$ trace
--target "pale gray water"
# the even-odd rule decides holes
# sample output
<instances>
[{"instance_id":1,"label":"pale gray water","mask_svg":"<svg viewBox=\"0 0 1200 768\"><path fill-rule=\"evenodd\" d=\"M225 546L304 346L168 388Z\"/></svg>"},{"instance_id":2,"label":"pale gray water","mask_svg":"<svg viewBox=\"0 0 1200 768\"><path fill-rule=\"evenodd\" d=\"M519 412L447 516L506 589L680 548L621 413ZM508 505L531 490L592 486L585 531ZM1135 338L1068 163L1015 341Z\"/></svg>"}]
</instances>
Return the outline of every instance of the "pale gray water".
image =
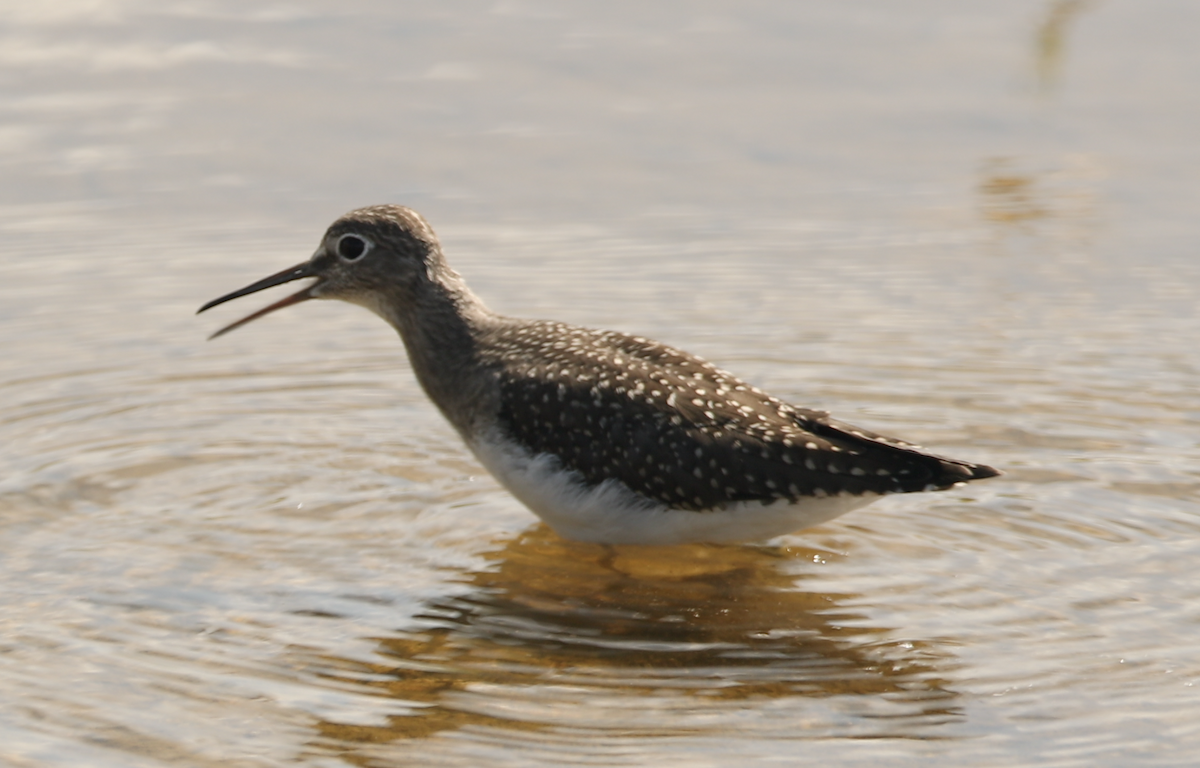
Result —
<instances>
[{"instance_id":1,"label":"pale gray water","mask_svg":"<svg viewBox=\"0 0 1200 768\"><path fill-rule=\"evenodd\" d=\"M0 713L0 764L16 766L771 765L1193 765L1200 742L1200 401L1196 344L1200 327L1199 6L1187 0L1013 2L280 4L116 2L0 3ZM438 228L452 262L497 310L643 333L700 353L782 397L1009 472L961 492L888 499L822 527L754 547L606 548L562 542L484 475L416 387L394 333L357 307L305 304L206 344L205 335L266 298L193 317L200 303L307 257L327 223L347 209L379 201L412 204Z\"/></svg>"}]
</instances>

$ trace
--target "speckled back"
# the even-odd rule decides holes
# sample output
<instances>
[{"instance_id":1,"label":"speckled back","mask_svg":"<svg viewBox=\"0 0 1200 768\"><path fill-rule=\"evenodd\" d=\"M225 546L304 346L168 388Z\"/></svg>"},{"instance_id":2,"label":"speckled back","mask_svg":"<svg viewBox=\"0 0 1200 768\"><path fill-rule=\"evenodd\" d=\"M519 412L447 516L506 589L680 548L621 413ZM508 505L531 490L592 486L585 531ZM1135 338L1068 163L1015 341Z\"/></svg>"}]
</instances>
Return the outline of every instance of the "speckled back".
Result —
<instances>
[{"instance_id":1,"label":"speckled back","mask_svg":"<svg viewBox=\"0 0 1200 768\"><path fill-rule=\"evenodd\" d=\"M764 393L695 356L643 338L549 322L512 321L497 328L485 339L481 353L500 379L499 428L532 451L557 454L565 466L579 472L590 486L614 477L641 494L675 508L697 510L716 509L729 502L830 496L839 494L890 493L946 486L972 477L967 465L918 453L913 446L836 422L823 412L794 407Z\"/></svg>"}]
</instances>

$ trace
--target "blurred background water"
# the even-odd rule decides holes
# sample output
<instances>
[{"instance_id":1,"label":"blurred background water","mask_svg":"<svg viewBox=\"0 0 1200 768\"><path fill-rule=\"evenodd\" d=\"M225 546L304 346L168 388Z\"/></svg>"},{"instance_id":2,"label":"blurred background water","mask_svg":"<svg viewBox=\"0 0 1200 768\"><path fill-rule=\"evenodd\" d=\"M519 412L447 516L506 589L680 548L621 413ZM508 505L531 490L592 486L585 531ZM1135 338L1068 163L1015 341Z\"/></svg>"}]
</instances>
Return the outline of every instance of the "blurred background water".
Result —
<instances>
[{"instance_id":1,"label":"blurred background water","mask_svg":"<svg viewBox=\"0 0 1200 768\"><path fill-rule=\"evenodd\" d=\"M921 0L906 3L660 2L264 3L68 0L0 5L0 765L16 766L781 765L1192 765L1200 745L1200 583L1200 395L1197 391L1200 201L1199 5L1189 0ZM559 540L481 471L418 390L393 332L350 305L305 304L208 344L204 336L250 306L193 317L202 302L308 257L328 222L352 207L386 201L412 205L431 219L452 262L496 310L642 333L699 353L782 397L1009 473L960 492L890 498L821 527L751 547L603 548Z\"/></svg>"}]
</instances>

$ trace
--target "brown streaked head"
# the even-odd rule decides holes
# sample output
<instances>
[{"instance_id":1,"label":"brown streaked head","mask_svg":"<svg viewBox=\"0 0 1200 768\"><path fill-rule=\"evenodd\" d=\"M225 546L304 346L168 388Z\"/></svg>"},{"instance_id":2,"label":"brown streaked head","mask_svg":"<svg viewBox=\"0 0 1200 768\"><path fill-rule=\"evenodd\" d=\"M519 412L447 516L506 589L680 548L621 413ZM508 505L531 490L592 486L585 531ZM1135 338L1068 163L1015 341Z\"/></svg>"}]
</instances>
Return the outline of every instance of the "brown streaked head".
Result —
<instances>
[{"instance_id":1,"label":"brown streaked head","mask_svg":"<svg viewBox=\"0 0 1200 768\"><path fill-rule=\"evenodd\" d=\"M399 205L382 205L358 209L341 217L328 228L320 244L310 259L206 303L197 312L203 312L222 303L272 287L304 278L316 278L313 283L293 294L220 329L208 338L215 338L279 309L311 299L340 299L378 310L382 294L395 293L402 299L413 294L422 284L435 280L448 269L444 264L436 236L426 221L416 212Z\"/></svg>"}]
</instances>

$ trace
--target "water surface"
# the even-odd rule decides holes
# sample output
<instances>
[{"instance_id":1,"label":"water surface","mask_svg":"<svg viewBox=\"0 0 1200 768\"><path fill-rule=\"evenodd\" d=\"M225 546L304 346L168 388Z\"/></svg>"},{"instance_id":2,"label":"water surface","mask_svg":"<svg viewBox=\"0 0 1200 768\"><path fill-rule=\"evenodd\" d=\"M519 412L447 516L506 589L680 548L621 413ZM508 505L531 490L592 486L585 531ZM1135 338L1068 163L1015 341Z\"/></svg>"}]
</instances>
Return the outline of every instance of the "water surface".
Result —
<instances>
[{"instance_id":1,"label":"water surface","mask_svg":"<svg viewBox=\"0 0 1200 768\"><path fill-rule=\"evenodd\" d=\"M105 2L1 7L0 68L0 335L0 762L16 766L767 765L1189 765L1200 744L1200 589L1192 575L1200 550L1197 203L1196 7L1182 0L892 4L670 3L567 7L548 3L466 3L447 9L389 5ZM389 201L418 207L440 232L450 260L496 310L641 333L697 352L780 396L1008 473L958 491L890 498L814 529L751 546L603 547L560 540L486 476L417 388L394 332L357 307L311 302L206 344L204 335L260 303L252 298L196 319L200 303L307 257L329 220L358 205Z\"/></svg>"}]
</instances>

